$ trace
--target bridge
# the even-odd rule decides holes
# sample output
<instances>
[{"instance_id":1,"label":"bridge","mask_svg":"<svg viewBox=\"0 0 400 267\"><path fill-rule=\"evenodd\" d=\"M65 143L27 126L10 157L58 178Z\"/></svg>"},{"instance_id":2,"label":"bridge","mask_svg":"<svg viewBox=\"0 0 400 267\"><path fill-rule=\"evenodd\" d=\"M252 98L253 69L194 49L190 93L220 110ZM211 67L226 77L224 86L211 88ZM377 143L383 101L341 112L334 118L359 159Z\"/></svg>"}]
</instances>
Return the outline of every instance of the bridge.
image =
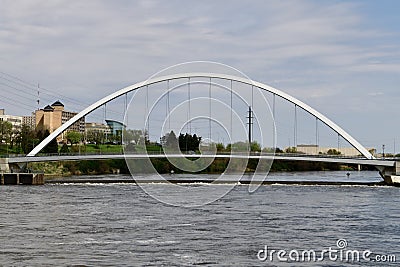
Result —
<instances>
[{"instance_id":1,"label":"bridge","mask_svg":"<svg viewBox=\"0 0 400 267\"><path fill-rule=\"evenodd\" d=\"M372 159L367 159L360 157L343 157L333 156L329 157L326 155L308 155L302 154L280 153L276 154L272 153L261 153L239 154L230 153L208 154L181 154L168 154L168 158L190 158L194 159L201 158L223 158L258 159L292 161L306 161L319 162L334 163L358 165L365 165L378 167L395 167L396 161L392 160ZM103 154L58 154L44 155L32 157L27 156L23 157L14 157L8 158L8 164L17 164L35 162L73 161L86 160L126 159L164 158L167 156L163 153L150 153L146 154L142 153L107 153Z\"/></svg>"},{"instance_id":2,"label":"bridge","mask_svg":"<svg viewBox=\"0 0 400 267\"><path fill-rule=\"evenodd\" d=\"M376 166L384 180L389 183L393 183L400 174L400 168L396 161L376 159L369 151L354 138L335 123L319 112L305 103L294 97L284 92L265 84L242 77L218 73L190 72L192 73L180 73L152 78L129 86L115 92L101 99L84 109L75 116L53 132L24 157L13 157L3 160L3 164L22 164L32 162L86 160L119 159L160 158L160 157L177 158L239 158L269 160L275 160L308 161L366 165ZM232 87L233 82L247 86L252 90L256 89L271 94L273 98L273 106L272 114L275 115L275 97L279 97L284 100L294 105L295 111L299 108L305 111L316 119L316 123L321 122L337 134L338 138L342 138L357 150L361 157L333 157L325 155L317 155L295 154L241 153L219 154L209 155L205 153L199 154L193 154L171 153L167 155L154 153L135 153L99 154L63 155L59 154L51 156L40 155L40 151L45 147L54 139L65 131L75 123L95 110L120 97L150 86L167 83L168 87L163 96L169 95L172 89L169 88L169 83L173 81L180 81L183 80L187 81L189 93L189 114L190 112L190 83L209 84L209 98L211 99L211 86L219 86L215 81L224 81L230 83L230 88L226 89L230 92L230 108L232 109L233 97L236 93ZM230 118L231 118L230 134L233 134L232 118L233 114L231 110ZM247 103L250 111L253 107L253 94L251 103ZM275 146L276 138L276 133L274 132L273 140ZM297 130L295 127L294 140L296 141ZM249 133L248 143L252 142L250 133ZM210 116L211 114L211 101L210 102ZM253 122L249 120L250 126ZM249 112L249 117L253 116Z\"/></svg>"}]
</instances>

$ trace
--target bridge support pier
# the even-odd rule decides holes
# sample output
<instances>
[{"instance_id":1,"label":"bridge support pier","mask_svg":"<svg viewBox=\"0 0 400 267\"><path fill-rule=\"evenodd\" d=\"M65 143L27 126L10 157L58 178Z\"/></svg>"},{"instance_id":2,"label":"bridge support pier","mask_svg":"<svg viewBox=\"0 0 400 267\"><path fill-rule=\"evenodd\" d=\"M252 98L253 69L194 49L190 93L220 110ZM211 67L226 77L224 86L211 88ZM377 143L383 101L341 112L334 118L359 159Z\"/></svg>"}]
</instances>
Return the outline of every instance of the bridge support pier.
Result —
<instances>
[{"instance_id":1,"label":"bridge support pier","mask_svg":"<svg viewBox=\"0 0 400 267\"><path fill-rule=\"evenodd\" d=\"M395 166L393 167L378 167L379 171L379 172L381 176L387 184L392 185L400 186L400 162L395 162Z\"/></svg>"},{"instance_id":2,"label":"bridge support pier","mask_svg":"<svg viewBox=\"0 0 400 267\"><path fill-rule=\"evenodd\" d=\"M10 167L8 162L8 158L0 158L0 172L6 173L10 172Z\"/></svg>"},{"instance_id":3,"label":"bridge support pier","mask_svg":"<svg viewBox=\"0 0 400 267\"><path fill-rule=\"evenodd\" d=\"M1 174L0 175L0 185L43 185L44 183L44 174L42 173L3 173Z\"/></svg>"}]
</instances>

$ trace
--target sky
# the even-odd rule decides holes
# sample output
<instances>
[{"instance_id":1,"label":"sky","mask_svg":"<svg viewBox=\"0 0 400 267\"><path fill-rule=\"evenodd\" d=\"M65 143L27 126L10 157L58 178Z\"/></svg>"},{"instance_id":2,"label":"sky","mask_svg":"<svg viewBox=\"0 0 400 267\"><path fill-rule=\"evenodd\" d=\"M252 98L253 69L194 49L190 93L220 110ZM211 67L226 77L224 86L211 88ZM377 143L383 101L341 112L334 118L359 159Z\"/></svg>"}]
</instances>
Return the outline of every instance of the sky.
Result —
<instances>
[{"instance_id":1,"label":"sky","mask_svg":"<svg viewBox=\"0 0 400 267\"><path fill-rule=\"evenodd\" d=\"M78 111L99 99L124 87L146 79L157 71L182 62L201 60L219 62L238 69L253 79L284 91L308 104L338 124L364 145L380 149L384 143L388 152L400 150L400 108L400 15L400 2L395 0L369 1L153 1L34 1L0 0L0 108L4 108L7 114L27 115L37 107L35 87L39 84L42 93L40 107L60 99L69 110Z\"/></svg>"}]
</instances>

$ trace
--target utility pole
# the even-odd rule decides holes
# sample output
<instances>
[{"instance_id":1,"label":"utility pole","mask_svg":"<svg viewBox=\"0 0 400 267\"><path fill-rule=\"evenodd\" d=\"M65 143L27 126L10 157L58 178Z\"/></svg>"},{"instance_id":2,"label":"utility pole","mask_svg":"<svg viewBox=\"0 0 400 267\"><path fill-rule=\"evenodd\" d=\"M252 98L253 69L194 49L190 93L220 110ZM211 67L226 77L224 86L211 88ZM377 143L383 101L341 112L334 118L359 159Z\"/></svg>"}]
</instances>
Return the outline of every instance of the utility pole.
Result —
<instances>
[{"instance_id":1,"label":"utility pole","mask_svg":"<svg viewBox=\"0 0 400 267\"><path fill-rule=\"evenodd\" d=\"M253 118L251 106L249 106L248 115L248 124L247 122L248 126L248 138L250 147L251 147L252 139L252 124L253 124L252 120Z\"/></svg>"}]
</instances>

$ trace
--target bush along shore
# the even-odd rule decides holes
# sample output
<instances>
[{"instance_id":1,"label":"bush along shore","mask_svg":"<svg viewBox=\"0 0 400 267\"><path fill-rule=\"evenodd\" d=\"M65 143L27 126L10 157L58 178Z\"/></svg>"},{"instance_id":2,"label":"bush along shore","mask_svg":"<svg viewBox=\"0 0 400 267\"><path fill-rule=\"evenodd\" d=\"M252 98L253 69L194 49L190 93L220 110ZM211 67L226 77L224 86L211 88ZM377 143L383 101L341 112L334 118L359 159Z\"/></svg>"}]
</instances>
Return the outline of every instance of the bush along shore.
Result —
<instances>
[{"instance_id":1,"label":"bush along shore","mask_svg":"<svg viewBox=\"0 0 400 267\"><path fill-rule=\"evenodd\" d=\"M51 178L78 175L93 175L116 174L130 174L130 170L135 173L139 174L143 174L156 171L159 173L186 173L177 168L165 158L155 158L150 160L154 169L149 171L148 164L143 164L143 160L133 160L129 162L129 169L124 159L72 161L62 162L30 163L29 168L36 170L44 171L46 177ZM343 165L335 163L310 162L302 161L274 161L270 169L271 172L277 172L284 171L288 172L301 171L327 171L350 170L357 170L357 166L353 165ZM229 162L229 158L217 158L208 167L197 173L202 174L208 174L223 173L226 169ZM246 172L254 172L258 163L258 159L250 159L247 164Z\"/></svg>"}]
</instances>

